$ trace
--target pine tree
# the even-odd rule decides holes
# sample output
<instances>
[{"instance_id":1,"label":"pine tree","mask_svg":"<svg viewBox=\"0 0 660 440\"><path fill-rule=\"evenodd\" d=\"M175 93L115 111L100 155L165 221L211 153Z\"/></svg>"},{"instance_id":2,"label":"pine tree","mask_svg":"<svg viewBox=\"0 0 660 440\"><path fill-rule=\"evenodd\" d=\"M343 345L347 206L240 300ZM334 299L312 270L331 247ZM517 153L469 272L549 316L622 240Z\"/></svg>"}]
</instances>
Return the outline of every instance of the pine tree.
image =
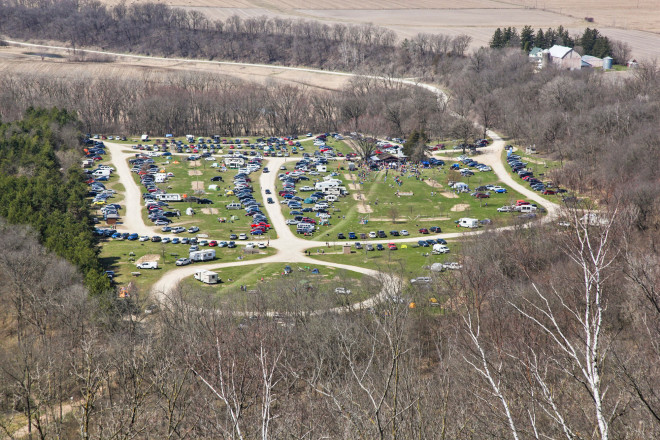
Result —
<instances>
[{"instance_id":1,"label":"pine tree","mask_svg":"<svg viewBox=\"0 0 660 440\"><path fill-rule=\"evenodd\" d=\"M502 30L498 27L494 33L492 38L490 42L490 47L493 48L501 48L505 46L504 37Z\"/></svg>"},{"instance_id":2,"label":"pine tree","mask_svg":"<svg viewBox=\"0 0 660 440\"><path fill-rule=\"evenodd\" d=\"M534 41L535 46L544 49L548 48L545 35L543 32L543 30L539 28L539 29L536 34Z\"/></svg>"},{"instance_id":3,"label":"pine tree","mask_svg":"<svg viewBox=\"0 0 660 440\"><path fill-rule=\"evenodd\" d=\"M520 43L521 47L524 51L529 52L534 44L535 37L534 32L531 26L527 25L522 28L520 39Z\"/></svg>"}]
</instances>

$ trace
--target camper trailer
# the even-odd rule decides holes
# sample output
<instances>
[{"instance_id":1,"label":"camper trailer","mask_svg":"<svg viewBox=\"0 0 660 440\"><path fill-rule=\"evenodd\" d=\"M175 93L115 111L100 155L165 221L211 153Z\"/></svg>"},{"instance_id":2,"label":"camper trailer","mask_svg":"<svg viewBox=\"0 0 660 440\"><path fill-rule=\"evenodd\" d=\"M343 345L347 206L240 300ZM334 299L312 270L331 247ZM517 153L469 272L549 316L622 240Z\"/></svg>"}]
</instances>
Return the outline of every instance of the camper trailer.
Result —
<instances>
[{"instance_id":1,"label":"camper trailer","mask_svg":"<svg viewBox=\"0 0 660 440\"><path fill-rule=\"evenodd\" d=\"M202 270L195 272L194 277L195 279L207 284L216 284L219 282L218 273L206 270Z\"/></svg>"},{"instance_id":2,"label":"camper trailer","mask_svg":"<svg viewBox=\"0 0 660 440\"><path fill-rule=\"evenodd\" d=\"M479 225L478 219L472 218L462 218L458 220L458 222L459 226L469 228L477 228Z\"/></svg>"},{"instance_id":3,"label":"camper trailer","mask_svg":"<svg viewBox=\"0 0 660 440\"><path fill-rule=\"evenodd\" d=\"M327 166L325 165L317 165L316 170L316 171L321 172L327 172Z\"/></svg>"},{"instance_id":4,"label":"camper trailer","mask_svg":"<svg viewBox=\"0 0 660 440\"><path fill-rule=\"evenodd\" d=\"M149 136L147 134L143 134L141 137L141 141L149 141Z\"/></svg>"},{"instance_id":5,"label":"camper trailer","mask_svg":"<svg viewBox=\"0 0 660 440\"><path fill-rule=\"evenodd\" d=\"M192 261L209 261L215 259L216 253L214 249L206 249L204 250L193 251L189 253L189 259Z\"/></svg>"},{"instance_id":6,"label":"camper trailer","mask_svg":"<svg viewBox=\"0 0 660 440\"><path fill-rule=\"evenodd\" d=\"M188 134L187 136L186 134L186 139L188 143L193 143L195 138L194 137L193 135Z\"/></svg>"},{"instance_id":7,"label":"camper trailer","mask_svg":"<svg viewBox=\"0 0 660 440\"><path fill-rule=\"evenodd\" d=\"M162 183L166 182L167 178L167 174L165 173L157 173L154 175L154 179L155 183Z\"/></svg>"},{"instance_id":8,"label":"camper trailer","mask_svg":"<svg viewBox=\"0 0 660 440\"><path fill-rule=\"evenodd\" d=\"M157 195L157 199L161 201L181 201L182 199L180 194L174 193L166 193L164 194L159 194Z\"/></svg>"}]
</instances>

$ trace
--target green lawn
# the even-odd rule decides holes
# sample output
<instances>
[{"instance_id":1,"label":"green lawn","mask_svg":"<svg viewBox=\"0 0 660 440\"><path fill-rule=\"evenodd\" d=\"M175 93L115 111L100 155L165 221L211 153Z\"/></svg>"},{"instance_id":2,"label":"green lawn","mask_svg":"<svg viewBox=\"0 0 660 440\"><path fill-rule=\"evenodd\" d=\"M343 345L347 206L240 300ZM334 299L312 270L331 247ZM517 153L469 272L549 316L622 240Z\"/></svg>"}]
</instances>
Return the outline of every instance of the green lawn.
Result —
<instances>
[{"instance_id":1,"label":"green lawn","mask_svg":"<svg viewBox=\"0 0 660 440\"><path fill-rule=\"evenodd\" d=\"M136 241L116 241L106 237L101 242L100 260L105 270L114 270L116 275L114 279L117 284L124 285L132 281L141 289L148 290L155 281L161 277L164 272L175 268L175 261L179 258L188 256L188 245L165 243L142 242ZM260 249L258 254L244 254L242 247L232 248L216 248L216 262L228 262L236 260L239 256L243 255L245 260L261 258L275 253L275 249ZM147 269L139 270L135 268L135 261L146 254L159 255L158 264L159 268L154 270ZM140 272L140 276L132 276L131 272Z\"/></svg>"},{"instance_id":2,"label":"green lawn","mask_svg":"<svg viewBox=\"0 0 660 440\"><path fill-rule=\"evenodd\" d=\"M397 244L398 250L394 251L387 250L387 246L381 251L352 250L351 254L347 255L343 254L341 246L335 245L328 247L310 248L311 257L323 261L353 265L395 274L400 274L407 280L419 276L429 276L429 270L424 268L434 263L457 262L460 258L460 248L458 244L450 242L448 245L451 250L449 254L431 255L432 247L416 247L412 244ZM317 249L321 249L326 253L322 254L317 253Z\"/></svg>"},{"instance_id":3,"label":"green lawn","mask_svg":"<svg viewBox=\"0 0 660 440\"><path fill-rule=\"evenodd\" d=\"M238 266L216 270L222 283L215 285L207 285L195 280L192 276L185 279L182 284L195 294L209 295L220 301L235 304L247 303L254 299L257 291L268 301L285 300L288 295L295 294L301 294L309 298L322 296L328 301L325 305L329 307L333 307L361 301L378 292L380 285L376 280L363 274L330 267L318 265L319 274L312 274L311 270L316 267L290 263L293 272L287 275L284 274L284 269L288 262L259 265ZM348 295L341 295L334 292L335 287L342 287L350 289L352 293ZM241 290L240 286L246 286L246 291Z\"/></svg>"}]
</instances>

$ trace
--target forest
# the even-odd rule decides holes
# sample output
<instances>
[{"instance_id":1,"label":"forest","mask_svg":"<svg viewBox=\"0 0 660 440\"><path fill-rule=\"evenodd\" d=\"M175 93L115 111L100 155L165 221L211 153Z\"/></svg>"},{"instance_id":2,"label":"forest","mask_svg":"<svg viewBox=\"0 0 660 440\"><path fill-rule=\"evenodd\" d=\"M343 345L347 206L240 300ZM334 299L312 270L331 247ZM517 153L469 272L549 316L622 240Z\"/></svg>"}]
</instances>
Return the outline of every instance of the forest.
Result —
<instances>
[{"instance_id":1,"label":"forest","mask_svg":"<svg viewBox=\"0 0 660 440\"><path fill-rule=\"evenodd\" d=\"M399 44L393 31L368 24L358 26L338 24L332 26L313 21L261 17L241 18L237 14L225 20L212 21L198 11L188 11L156 3L120 3L114 6L107 6L96 1L80 2L73 0L39 0L27 3L13 0L1 0L0 5L0 33L16 38L25 39L35 38L64 41L73 48L96 47L104 50L172 57L182 57L290 65L301 65L334 70L348 70L370 67L399 74L423 71L440 57L464 55L472 38L465 35L451 37L443 35L420 34Z\"/></svg>"},{"instance_id":2,"label":"forest","mask_svg":"<svg viewBox=\"0 0 660 440\"><path fill-rule=\"evenodd\" d=\"M93 226L86 197L88 191L78 164L81 156L81 136L75 115L64 110L46 110L29 108L22 119L11 123L0 124L0 216L11 224L29 225L46 249L74 264L84 275L86 283L92 294L98 295L106 292L110 285L102 270L98 260L98 248L92 232Z\"/></svg>"}]
</instances>

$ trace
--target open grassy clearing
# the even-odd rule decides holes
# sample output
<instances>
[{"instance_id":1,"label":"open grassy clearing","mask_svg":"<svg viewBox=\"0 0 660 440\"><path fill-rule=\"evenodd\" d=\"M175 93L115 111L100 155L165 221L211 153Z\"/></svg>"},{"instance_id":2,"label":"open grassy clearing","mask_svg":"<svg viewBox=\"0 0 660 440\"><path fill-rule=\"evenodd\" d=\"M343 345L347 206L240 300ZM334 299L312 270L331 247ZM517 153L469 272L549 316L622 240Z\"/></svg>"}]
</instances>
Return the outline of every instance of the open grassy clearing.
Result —
<instances>
[{"instance_id":1,"label":"open grassy clearing","mask_svg":"<svg viewBox=\"0 0 660 440\"><path fill-rule=\"evenodd\" d=\"M415 244L397 244L398 250L389 251L386 246L384 251L376 251L357 250L353 247L350 254L343 254L341 243L333 243L329 247L323 246L316 248L310 248L310 256L315 259L336 263L347 264L373 269L388 273L399 274L407 280L420 276L429 276L429 269L425 268L435 263L456 262L460 261L460 246L455 242L449 242L448 245L451 250L449 254L432 255L432 247L419 247ZM323 254L319 253L322 249Z\"/></svg>"},{"instance_id":2,"label":"open grassy clearing","mask_svg":"<svg viewBox=\"0 0 660 440\"><path fill-rule=\"evenodd\" d=\"M176 268L175 260L188 256L188 246L179 244L130 241L118 241L106 238L101 241L100 261L105 269L115 271L114 281L120 285L127 285L130 281L145 292L162 276L165 271ZM216 248L216 258L213 262L227 262L236 261L239 256L246 260L262 258L275 253L274 249L259 249L259 253L255 254L244 253L244 248L240 247L231 249L227 248ZM135 265L138 260L148 255L148 261L158 261L158 269L146 269L138 270ZM139 272L140 276L132 276L132 272Z\"/></svg>"},{"instance_id":3,"label":"open grassy clearing","mask_svg":"<svg viewBox=\"0 0 660 440\"><path fill-rule=\"evenodd\" d=\"M302 264L281 262L262 265L255 265L237 266L215 270L223 282L216 285L207 285L195 280L192 276L182 280L182 286L191 290L197 295L203 294L213 296L221 301L233 304L246 304L254 300L257 295L264 295L271 301L277 302L279 295L284 296L293 293L305 296L309 298L323 296L328 302L327 306L334 307L362 301L378 292L380 283L372 278L363 274L320 265L316 266L310 266ZM334 291L337 286L352 290L350 295L338 294ZM288 274L284 274L284 269L288 264L293 271ZM314 268L318 269L318 274L311 273ZM241 286L245 286L245 290L241 290Z\"/></svg>"}]
</instances>

